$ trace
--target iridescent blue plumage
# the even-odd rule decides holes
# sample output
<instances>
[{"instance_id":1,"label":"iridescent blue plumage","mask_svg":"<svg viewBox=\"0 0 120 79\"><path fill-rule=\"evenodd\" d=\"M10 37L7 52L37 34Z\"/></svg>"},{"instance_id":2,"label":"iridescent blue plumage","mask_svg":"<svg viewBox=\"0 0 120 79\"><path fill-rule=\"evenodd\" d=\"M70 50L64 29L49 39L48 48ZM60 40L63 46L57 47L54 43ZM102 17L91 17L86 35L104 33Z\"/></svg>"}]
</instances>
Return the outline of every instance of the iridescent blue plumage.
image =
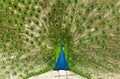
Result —
<instances>
[{"instance_id":1,"label":"iridescent blue plumage","mask_svg":"<svg viewBox=\"0 0 120 79\"><path fill-rule=\"evenodd\" d=\"M65 58L64 49L64 42L61 43L61 48L60 55L56 64L55 69L56 70L68 70L68 66L67 62Z\"/></svg>"}]
</instances>

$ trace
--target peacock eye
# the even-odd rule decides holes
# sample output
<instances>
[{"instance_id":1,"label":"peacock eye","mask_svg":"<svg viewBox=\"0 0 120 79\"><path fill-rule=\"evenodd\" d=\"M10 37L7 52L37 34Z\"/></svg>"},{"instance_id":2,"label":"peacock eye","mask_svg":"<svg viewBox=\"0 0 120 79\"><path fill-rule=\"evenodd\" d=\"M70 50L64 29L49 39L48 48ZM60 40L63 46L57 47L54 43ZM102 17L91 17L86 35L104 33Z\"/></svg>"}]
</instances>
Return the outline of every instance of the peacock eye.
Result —
<instances>
[{"instance_id":1,"label":"peacock eye","mask_svg":"<svg viewBox=\"0 0 120 79\"><path fill-rule=\"evenodd\" d=\"M63 20L63 24L66 24L66 20Z\"/></svg>"},{"instance_id":2,"label":"peacock eye","mask_svg":"<svg viewBox=\"0 0 120 79\"><path fill-rule=\"evenodd\" d=\"M58 22L61 18L59 15L57 18Z\"/></svg>"},{"instance_id":3,"label":"peacock eye","mask_svg":"<svg viewBox=\"0 0 120 79\"><path fill-rule=\"evenodd\" d=\"M30 37L34 37L34 34L30 34Z\"/></svg>"},{"instance_id":4,"label":"peacock eye","mask_svg":"<svg viewBox=\"0 0 120 79\"><path fill-rule=\"evenodd\" d=\"M42 6L45 4L41 3L39 4Z\"/></svg>"},{"instance_id":5,"label":"peacock eye","mask_svg":"<svg viewBox=\"0 0 120 79\"><path fill-rule=\"evenodd\" d=\"M34 27L31 27L30 30L34 31Z\"/></svg>"},{"instance_id":6,"label":"peacock eye","mask_svg":"<svg viewBox=\"0 0 120 79\"><path fill-rule=\"evenodd\" d=\"M81 34L83 31L83 29L80 28L79 31Z\"/></svg>"},{"instance_id":7,"label":"peacock eye","mask_svg":"<svg viewBox=\"0 0 120 79\"><path fill-rule=\"evenodd\" d=\"M33 17L33 15L34 14L30 13L30 16Z\"/></svg>"},{"instance_id":8,"label":"peacock eye","mask_svg":"<svg viewBox=\"0 0 120 79\"><path fill-rule=\"evenodd\" d=\"M18 11L21 12L22 11L21 8L18 8Z\"/></svg>"},{"instance_id":9,"label":"peacock eye","mask_svg":"<svg viewBox=\"0 0 120 79\"><path fill-rule=\"evenodd\" d=\"M79 5L82 7L84 7L84 4Z\"/></svg>"},{"instance_id":10,"label":"peacock eye","mask_svg":"<svg viewBox=\"0 0 120 79\"><path fill-rule=\"evenodd\" d=\"M34 1L35 5L36 5L39 3L35 2Z\"/></svg>"},{"instance_id":11,"label":"peacock eye","mask_svg":"<svg viewBox=\"0 0 120 79\"><path fill-rule=\"evenodd\" d=\"M78 14L79 16L82 15L82 12L79 12Z\"/></svg>"},{"instance_id":12,"label":"peacock eye","mask_svg":"<svg viewBox=\"0 0 120 79\"><path fill-rule=\"evenodd\" d=\"M2 0L5 2L7 2L7 0Z\"/></svg>"},{"instance_id":13,"label":"peacock eye","mask_svg":"<svg viewBox=\"0 0 120 79\"><path fill-rule=\"evenodd\" d=\"M16 17L19 18L19 15L17 13Z\"/></svg>"},{"instance_id":14,"label":"peacock eye","mask_svg":"<svg viewBox=\"0 0 120 79\"><path fill-rule=\"evenodd\" d=\"M30 23L33 21L29 20L27 21Z\"/></svg>"},{"instance_id":15,"label":"peacock eye","mask_svg":"<svg viewBox=\"0 0 120 79\"><path fill-rule=\"evenodd\" d=\"M37 10L38 13L41 13L41 9L39 7Z\"/></svg>"},{"instance_id":16,"label":"peacock eye","mask_svg":"<svg viewBox=\"0 0 120 79\"><path fill-rule=\"evenodd\" d=\"M86 28L89 29L92 27L89 25L87 25Z\"/></svg>"},{"instance_id":17,"label":"peacock eye","mask_svg":"<svg viewBox=\"0 0 120 79\"><path fill-rule=\"evenodd\" d=\"M75 8L72 8L72 12L75 12Z\"/></svg>"},{"instance_id":18,"label":"peacock eye","mask_svg":"<svg viewBox=\"0 0 120 79\"><path fill-rule=\"evenodd\" d=\"M87 7L86 12L90 12L90 9L88 8Z\"/></svg>"},{"instance_id":19,"label":"peacock eye","mask_svg":"<svg viewBox=\"0 0 120 79\"><path fill-rule=\"evenodd\" d=\"M109 6L108 5L104 6L108 9L109 9Z\"/></svg>"},{"instance_id":20,"label":"peacock eye","mask_svg":"<svg viewBox=\"0 0 120 79\"><path fill-rule=\"evenodd\" d=\"M17 5L14 5L15 10L17 7Z\"/></svg>"},{"instance_id":21,"label":"peacock eye","mask_svg":"<svg viewBox=\"0 0 120 79\"><path fill-rule=\"evenodd\" d=\"M6 7L5 11L6 10L7 13L9 10L10 9Z\"/></svg>"},{"instance_id":22,"label":"peacock eye","mask_svg":"<svg viewBox=\"0 0 120 79\"><path fill-rule=\"evenodd\" d=\"M68 16L68 13L63 14L66 16Z\"/></svg>"},{"instance_id":23,"label":"peacock eye","mask_svg":"<svg viewBox=\"0 0 120 79\"><path fill-rule=\"evenodd\" d=\"M41 42L36 43L39 45L37 46L41 46Z\"/></svg>"},{"instance_id":24,"label":"peacock eye","mask_svg":"<svg viewBox=\"0 0 120 79\"><path fill-rule=\"evenodd\" d=\"M72 26L70 22L68 25L68 27L71 27Z\"/></svg>"},{"instance_id":25,"label":"peacock eye","mask_svg":"<svg viewBox=\"0 0 120 79\"><path fill-rule=\"evenodd\" d=\"M116 12L114 11L112 11L113 16Z\"/></svg>"},{"instance_id":26,"label":"peacock eye","mask_svg":"<svg viewBox=\"0 0 120 79\"><path fill-rule=\"evenodd\" d=\"M32 11L35 11L35 8L32 8Z\"/></svg>"},{"instance_id":27,"label":"peacock eye","mask_svg":"<svg viewBox=\"0 0 120 79\"><path fill-rule=\"evenodd\" d=\"M111 29L114 27L111 25L108 27Z\"/></svg>"},{"instance_id":28,"label":"peacock eye","mask_svg":"<svg viewBox=\"0 0 120 79\"><path fill-rule=\"evenodd\" d=\"M31 4L31 1L28 1L28 4Z\"/></svg>"},{"instance_id":29,"label":"peacock eye","mask_svg":"<svg viewBox=\"0 0 120 79\"><path fill-rule=\"evenodd\" d=\"M13 15L16 13L13 11L10 13Z\"/></svg>"},{"instance_id":30,"label":"peacock eye","mask_svg":"<svg viewBox=\"0 0 120 79\"><path fill-rule=\"evenodd\" d=\"M96 9L99 11L102 9L99 7Z\"/></svg>"},{"instance_id":31,"label":"peacock eye","mask_svg":"<svg viewBox=\"0 0 120 79\"><path fill-rule=\"evenodd\" d=\"M95 21L92 19L90 19L89 22L92 23Z\"/></svg>"},{"instance_id":32,"label":"peacock eye","mask_svg":"<svg viewBox=\"0 0 120 79\"><path fill-rule=\"evenodd\" d=\"M64 34L65 34L65 30L62 30L61 33Z\"/></svg>"},{"instance_id":33,"label":"peacock eye","mask_svg":"<svg viewBox=\"0 0 120 79\"><path fill-rule=\"evenodd\" d=\"M52 27L49 29L52 31L54 31L54 28Z\"/></svg>"},{"instance_id":34,"label":"peacock eye","mask_svg":"<svg viewBox=\"0 0 120 79\"><path fill-rule=\"evenodd\" d=\"M115 28L117 29L115 30L119 32L120 30L119 28Z\"/></svg>"},{"instance_id":35,"label":"peacock eye","mask_svg":"<svg viewBox=\"0 0 120 79\"><path fill-rule=\"evenodd\" d=\"M55 33L51 33L51 36L54 37L55 37Z\"/></svg>"},{"instance_id":36,"label":"peacock eye","mask_svg":"<svg viewBox=\"0 0 120 79\"><path fill-rule=\"evenodd\" d=\"M21 28L20 27L17 29L19 33L20 31L21 33Z\"/></svg>"},{"instance_id":37,"label":"peacock eye","mask_svg":"<svg viewBox=\"0 0 120 79\"><path fill-rule=\"evenodd\" d=\"M57 24L56 22L55 27L58 28L59 26L58 22Z\"/></svg>"},{"instance_id":38,"label":"peacock eye","mask_svg":"<svg viewBox=\"0 0 120 79\"><path fill-rule=\"evenodd\" d=\"M28 35L29 33L28 29L25 33Z\"/></svg>"},{"instance_id":39,"label":"peacock eye","mask_svg":"<svg viewBox=\"0 0 120 79\"><path fill-rule=\"evenodd\" d=\"M18 21L16 20L13 21L17 24Z\"/></svg>"},{"instance_id":40,"label":"peacock eye","mask_svg":"<svg viewBox=\"0 0 120 79\"><path fill-rule=\"evenodd\" d=\"M27 6L26 9L27 10L30 8Z\"/></svg>"},{"instance_id":41,"label":"peacock eye","mask_svg":"<svg viewBox=\"0 0 120 79\"><path fill-rule=\"evenodd\" d=\"M82 20L86 20L86 17L83 17Z\"/></svg>"},{"instance_id":42,"label":"peacock eye","mask_svg":"<svg viewBox=\"0 0 120 79\"><path fill-rule=\"evenodd\" d=\"M22 1L22 4L25 4L25 1Z\"/></svg>"},{"instance_id":43,"label":"peacock eye","mask_svg":"<svg viewBox=\"0 0 120 79\"><path fill-rule=\"evenodd\" d=\"M91 8L94 8L96 6L92 5L91 4Z\"/></svg>"},{"instance_id":44,"label":"peacock eye","mask_svg":"<svg viewBox=\"0 0 120 79\"><path fill-rule=\"evenodd\" d=\"M56 2L61 3L61 1L59 0Z\"/></svg>"},{"instance_id":45,"label":"peacock eye","mask_svg":"<svg viewBox=\"0 0 120 79\"><path fill-rule=\"evenodd\" d=\"M28 38L25 39L28 43L29 39Z\"/></svg>"},{"instance_id":46,"label":"peacock eye","mask_svg":"<svg viewBox=\"0 0 120 79\"><path fill-rule=\"evenodd\" d=\"M52 8L54 9L51 11L56 12L56 8Z\"/></svg>"},{"instance_id":47,"label":"peacock eye","mask_svg":"<svg viewBox=\"0 0 120 79\"><path fill-rule=\"evenodd\" d=\"M62 3L61 4L64 8L64 3Z\"/></svg>"},{"instance_id":48,"label":"peacock eye","mask_svg":"<svg viewBox=\"0 0 120 79\"><path fill-rule=\"evenodd\" d=\"M39 15L35 15L36 18L39 18Z\"/></svg>"},{"instance_id":49,"label":"peacock eye","mask_svg":"<svg viewBox=\"0 0 120 79\"><path fill-rule=\"evenodd\" d=\"M45 17L42 19L45 21L47 21L47 18Z\"/></svg>"},{"instance_id":50,"label":"peacock eye","mask_svg":"<svg viewBox=\"0 0 120 79\"><path fill-rule=\"evenodd\" d=\"M31 44L34 44L33 40L32 42L31 40Z\"/></svg>"},{"instance_id":51,"label":"peacock eye","mask_svg":"<svg viewBox=\"0 0 120 79\"><path fill-rule=\"evenodd\" d=\"M62 7L61 9L60 7L59 12L62 13L63 11Z\"/></svg>"},{"instance_id":52,"label":"peacock eye","mask_svg":"<svg viewBox=\"0 0 120 79\"><path fill-rule=\"evenodd\" d=\"M11 2L7 3L10 5L13 3Z\"/></svg>"}]
</instances>

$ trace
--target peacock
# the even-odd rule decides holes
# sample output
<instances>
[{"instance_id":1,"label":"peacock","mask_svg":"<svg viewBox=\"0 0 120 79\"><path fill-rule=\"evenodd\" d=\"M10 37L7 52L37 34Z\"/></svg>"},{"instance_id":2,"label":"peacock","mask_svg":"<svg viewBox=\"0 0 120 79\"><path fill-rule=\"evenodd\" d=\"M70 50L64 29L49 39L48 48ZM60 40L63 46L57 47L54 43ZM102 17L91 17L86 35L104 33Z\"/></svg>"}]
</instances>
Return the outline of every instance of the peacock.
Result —
<instances>
[{"instance_id":1,"label":"peacock","mask_svg":"<svg viewBox=\"0 0 120 79\"><path fill-rule=\"evenodd\" d=\"M44 73L51 70L61 70L59 69L68 70L74 72L88 79L107 79L106 77L112 77L109 79L120 79L119 74L120 76L120 0L0 0L0 79L27 79L30 77ZM62 59L64 59L62 64L61 61ZM63 56L63 58L59 56Z\"/></svg>"}]
</instances>

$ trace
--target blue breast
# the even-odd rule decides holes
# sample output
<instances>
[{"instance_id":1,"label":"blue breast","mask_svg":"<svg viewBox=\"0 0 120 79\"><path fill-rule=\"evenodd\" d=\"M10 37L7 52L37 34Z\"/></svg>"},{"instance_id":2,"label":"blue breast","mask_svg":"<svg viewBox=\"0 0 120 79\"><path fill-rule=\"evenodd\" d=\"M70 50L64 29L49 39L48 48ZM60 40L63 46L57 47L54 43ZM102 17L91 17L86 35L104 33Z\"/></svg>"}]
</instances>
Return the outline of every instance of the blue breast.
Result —
<instances>
[{"instance_id":1,"label":"blue breast","mask_svg":"<svg viewBox=\"0 0 120 79\"><path fill-rule=\"evenodd\" d=\"M57 62L55 66L55 70L68 70L68 65L65 58L64 50L61 48L65 46L63 44L62 42L61 47L60 55Z\"/></svg>"}]
</instances>

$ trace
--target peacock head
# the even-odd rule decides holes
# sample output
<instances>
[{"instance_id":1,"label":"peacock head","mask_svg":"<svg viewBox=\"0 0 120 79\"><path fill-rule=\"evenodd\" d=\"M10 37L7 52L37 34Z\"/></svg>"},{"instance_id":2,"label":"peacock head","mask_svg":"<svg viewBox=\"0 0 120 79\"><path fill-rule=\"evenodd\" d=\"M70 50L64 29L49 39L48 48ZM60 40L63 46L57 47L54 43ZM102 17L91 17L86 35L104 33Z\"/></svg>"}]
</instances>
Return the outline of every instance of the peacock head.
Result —
<instances>
[{"instance_id":1,"label":"peacock head","mask_svg":"<svg viewBox=\"0 0 120 79\"><path fill-rule=\"evenodd\" d=\"M61 47L64 47L65 45L63 41L61 44Z\"/></svg>"}]
</instances>

